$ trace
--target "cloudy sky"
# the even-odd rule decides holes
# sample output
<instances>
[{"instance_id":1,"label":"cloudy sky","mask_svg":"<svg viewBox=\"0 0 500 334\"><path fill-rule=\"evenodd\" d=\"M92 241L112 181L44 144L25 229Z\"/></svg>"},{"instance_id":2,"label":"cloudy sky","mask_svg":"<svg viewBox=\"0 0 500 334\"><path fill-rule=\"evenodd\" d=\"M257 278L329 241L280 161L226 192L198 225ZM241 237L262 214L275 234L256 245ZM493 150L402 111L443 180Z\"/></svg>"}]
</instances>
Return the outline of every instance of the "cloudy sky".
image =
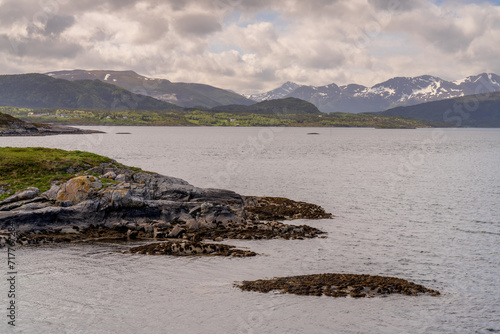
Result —
<instances>
[{"instance_id":1,"label":"cloudy sky","mask_svg":"<svg viewBox=\"0 0 500 334\"><path fill-rule=\"evenodd\" d=\"M205 83L243 93L249 93L272 89L287 81L314 85L358 83L369 86L395 76L413 76L429 74L452 80L484 72L500 73L500 1L391 0L105 0L0 0L0 74L39 72L67 69L89 69L132 70L144 75L177 81Z\"/></svg>"}]
</instances>

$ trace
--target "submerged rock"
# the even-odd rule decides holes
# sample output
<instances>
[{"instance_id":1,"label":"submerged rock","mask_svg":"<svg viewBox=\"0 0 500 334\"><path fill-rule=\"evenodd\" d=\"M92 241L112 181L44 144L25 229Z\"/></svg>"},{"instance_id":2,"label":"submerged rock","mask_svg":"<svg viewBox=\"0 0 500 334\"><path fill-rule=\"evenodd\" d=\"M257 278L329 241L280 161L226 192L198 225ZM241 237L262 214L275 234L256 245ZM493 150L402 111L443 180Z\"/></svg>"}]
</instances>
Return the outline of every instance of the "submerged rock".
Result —
<instances>
[{"instance_id":1,"label":"submerged rock","mask_svg":"<svg viewBox=\"0 0 500 334\"><path fill-rule=\"evenodd\" d=\"M221 244L216 244L185 241L167 241L169 242L155 243L131 248L125 253L132 253L152 255L163 255L186 256L193 255L214 256L248 257L257 255L255 252L237 249L233 246Z\"/></svg>"},{"instance_id":2,"label":"submerged rock","mask_svg":"<svg viewBox=\"0 0 500 334\"><path fill-rule=\"evenodd\" d=\"M307 239L317 237L326 233L318 229L305 225L301 225L299 226L286 224L279 222L247 222L239 224L229 224L226 226L220 226L213 228L201 228L194 233L202 239L208 239L216 241L220 238L223 239L248 239L252 240L269 239Z\"/></svg>"},{"instance_id":3,"label":"submerged rock","mask_svg":"<svg viewBox=\"0 0 500 334\"><path fill-rule=\"evenodd\" d=\"M255 291L265 293L276 291L280 293L286 293L300 295L308 295L319 296L323 295L333 297L343 297L350 296L355 298L366 297L373 297L378 295L401 294L412 296L416 296L425 294L435 296L440 295L439 291L429 289L417 284L398 278L393 277L347 274L314 274L312 275L305 275L275 278L266 280L244 281L236 286L245 291Z\"/></svg>"},{"instance_id":4,"label":"submerged rock","mask_svg":"<svg viewBox=\"0 0 500 334\"><path fill-rule=\"evenodd\" d=\"M263 220L301 219L328 219L332 218L332 214L328 213L321 207L317 205L303 202L297 202L286 198L276 197L263 197L247 196L244 198L245 202L245 210L254 215L256 219Z\"/></svg>"}]
</instances>

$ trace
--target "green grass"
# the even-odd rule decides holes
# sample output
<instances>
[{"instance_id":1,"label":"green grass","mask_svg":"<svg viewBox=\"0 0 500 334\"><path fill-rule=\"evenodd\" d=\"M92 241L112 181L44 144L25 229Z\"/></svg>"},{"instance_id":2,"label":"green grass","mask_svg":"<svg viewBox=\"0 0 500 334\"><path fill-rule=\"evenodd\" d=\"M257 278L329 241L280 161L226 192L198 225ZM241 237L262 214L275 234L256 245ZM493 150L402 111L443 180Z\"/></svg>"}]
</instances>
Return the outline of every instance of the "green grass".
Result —
<instances>
[{"instance_id":1,"label":"green grass","mask_svg":"<svg viewBox=\"0 0 500 334\"><path fill-rule=\"evenodd\" d=\"M78 151L66 151L57 149L41 148L22 148L0 147L0 187L11 191L0 196L0 200L11 195L16 191L24 189L28 187L37 187L42 192L49 190L52 181L60 181L64 182L75 176L75 173L68 173L68 169L71 167L75 170L86 170L93 167L98 166L102 163L112 163L119 167L125 167L109 158L88 152Z\"/></svg>"}]
</instances>

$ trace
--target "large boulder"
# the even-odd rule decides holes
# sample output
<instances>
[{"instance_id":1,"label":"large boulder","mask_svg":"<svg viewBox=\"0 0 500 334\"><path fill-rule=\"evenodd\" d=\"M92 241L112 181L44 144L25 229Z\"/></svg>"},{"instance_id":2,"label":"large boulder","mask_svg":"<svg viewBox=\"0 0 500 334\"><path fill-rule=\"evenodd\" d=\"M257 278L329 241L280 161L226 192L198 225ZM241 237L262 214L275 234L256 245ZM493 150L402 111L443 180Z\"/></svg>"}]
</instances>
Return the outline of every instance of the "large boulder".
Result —
<instances>
[{"instance_id":1,"label":"large boulder","mask_svg":"<svg viewBox=\"0 0 500 334\"><path fill-rule=\"evenodd\" d=\"M70 179L69 181L62 185L60 190L58 191L56 199L57 202L66 205L74 205L81 202L86 200L96 195L97 191L103 186L101 182L97 177L86 175L88 176L80 176Z\"/></svg>"}]
</instances>

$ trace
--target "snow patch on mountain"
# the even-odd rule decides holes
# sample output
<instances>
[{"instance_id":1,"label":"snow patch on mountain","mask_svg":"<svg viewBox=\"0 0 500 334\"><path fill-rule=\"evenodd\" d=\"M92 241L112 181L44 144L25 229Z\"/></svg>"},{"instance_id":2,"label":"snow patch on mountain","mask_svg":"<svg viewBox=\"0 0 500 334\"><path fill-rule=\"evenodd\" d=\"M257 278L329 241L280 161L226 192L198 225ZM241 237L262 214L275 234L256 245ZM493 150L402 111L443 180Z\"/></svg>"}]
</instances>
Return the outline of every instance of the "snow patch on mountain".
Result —
<instances>
[{"instance_id":1,"label":"snow patch on mountain","mask_svg":"<svg viewBox=\"0 0 500 334\"><path fill-rule=\"evenodd\" d=\"M255 101L260 102L265 100L280 99L291 93L298 88L302 86L289 81L277 88L268 92L258 94L244 95L246 97L250 99Z\"/></svg>"},{"instance_id":2,"label":"snow patch on mountain","mask_svg":"<svg viewBox=\"0 0 500 334\"><path fill-rule=\"evenodd\" d=\"M373 87L366 89L366 91L360 94L356 94L355 96L365 96L369 94L373 94L377 95L388 96L394 95L396 92L396 90L389 87L380 86L376 87Z\"/></svg>"}]
</instances>

